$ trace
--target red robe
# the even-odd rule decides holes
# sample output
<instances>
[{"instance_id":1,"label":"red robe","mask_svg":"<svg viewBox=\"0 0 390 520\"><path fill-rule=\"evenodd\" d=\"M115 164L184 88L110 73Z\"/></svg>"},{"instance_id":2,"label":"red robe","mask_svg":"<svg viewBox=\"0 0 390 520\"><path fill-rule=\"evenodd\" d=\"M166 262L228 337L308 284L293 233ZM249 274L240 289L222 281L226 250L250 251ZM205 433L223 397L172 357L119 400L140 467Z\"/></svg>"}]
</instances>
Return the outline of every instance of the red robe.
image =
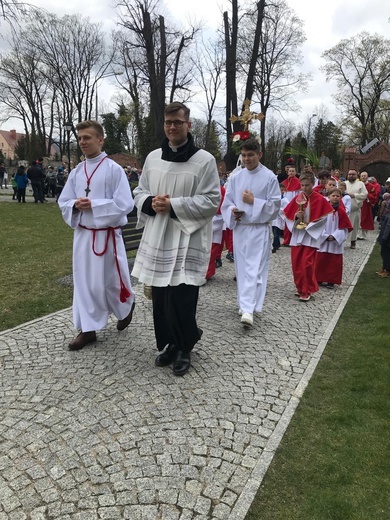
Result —
<instances>
[{"instance_id":1,"label":"red robe","mask_svg":"<svg viewBox=\"0 0 390 520\"><path fill-rule=\"evenodd\" d=\"M221 257L221 250L223 246L223 238L221 244L212 242L212 245L209 264L208 269L206 275L206 279L208 280L215 275L216 269L216 260ZM225 193L225 189L221 184L220 188L221 196L220 204L216 213L220 215L221 213L221 206L224 199Z\"/></svg>"},{"instance_id":2,"label":"red robe","mask_svg":"<svg viewBox=\"0 0 390 520\"><path fill-rule=\"evenodd\" d=\"M290 176L282 182L282 184L287 192L293 192L300 191L301 189L301 185L299 179L295 176ZM284 239L282 243L283 246L288 246L290 242L291 237L291 233L289 229L285 227L283 234Z\"/></svg>"},{"instance_id":3,"label":"red robe","mask_svg":"<svg viewBox=\"0 0 390 520\"><path fill-rule=\"evenodd\" d=\"M313 239L313 246L300 244L302 245L291 246L291 256L293 276L295 285L300 296L307 297L318 291L318 285L315 274L317 247L315 247L315 240ZM307 201L304 207L309 209L308 223L314 223L319 221L334 210L329 202L320 194L314 191L307 197ZM291 221L295 221L295 216L299 208L296 201L297 195L287 206L284 211L287 219Z\"/></svg>"},{"instance_id":4,"label":"red robe","mask_svg":"<svg viewBox=\"0 0 390 520\"><path fill-rule=\"evenodd\" d=\"M301 189L301 185L299 179L295 176L290 176L281 183L285 187L286 191L300 191Z\"/></svg>"},{"instance_id":5,"label":"red robe","mask_svg":"<svg viewBox=\"0 0 390 520\"><path fill-rule=\"evenodd\" d=\"M372 212L372 208L378 200L377 188L371 183L367 182L365 185L368 193L365 201L364 199L361 209L361 217L360 226L362 230L374 230L374 221Z\"/></svg>"}]
</instances>

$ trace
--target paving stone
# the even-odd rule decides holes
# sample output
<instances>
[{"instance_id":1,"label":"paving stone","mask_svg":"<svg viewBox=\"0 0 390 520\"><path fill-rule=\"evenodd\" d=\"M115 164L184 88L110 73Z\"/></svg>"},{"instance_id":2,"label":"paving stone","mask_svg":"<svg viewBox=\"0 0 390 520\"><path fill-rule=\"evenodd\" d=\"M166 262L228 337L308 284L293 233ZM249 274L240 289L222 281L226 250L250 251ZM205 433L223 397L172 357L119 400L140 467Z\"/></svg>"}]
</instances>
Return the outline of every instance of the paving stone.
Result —
<instances>
[{"instance_id":1,"label":"paving stone","mask_svg":"<svg viewBox=\"0 0 390 520\"><path fill-rule=\"evenodd\" d=\"M267 294L261 316L256 316L253 329L244 332L237 313L233 264L225 262L212 281L201 287L198 305L198 321L205 333L193 352L191 370L182 378L173 378L171 370L156 368L151 306L138 289L136 312L130 329L117 334L115 318L110 317L108 326L98 333L98 343L77 353L68 352L66 345L74 335L71 308L0 333L0 357L2 414L0 418L0 520L38 520L42 517L58 520L89 520L101 518L125 518L132 520L227 520L238 500L252 490L251 478L263 455L278 445L277 427L284 424L286 411L299 383L305 381L307 367L322 354L318 349L332 317L351 286L377 235L374 231L354 252L347 248L344 257L344 284L333 291L320 290L315 299L305 306L295 299L288 248L282 249L272 256ZM234 520L245 520L246 509L234 510ZM287 304L291 314L279 319L281 308Z\"/></svg>"}]
</instances>

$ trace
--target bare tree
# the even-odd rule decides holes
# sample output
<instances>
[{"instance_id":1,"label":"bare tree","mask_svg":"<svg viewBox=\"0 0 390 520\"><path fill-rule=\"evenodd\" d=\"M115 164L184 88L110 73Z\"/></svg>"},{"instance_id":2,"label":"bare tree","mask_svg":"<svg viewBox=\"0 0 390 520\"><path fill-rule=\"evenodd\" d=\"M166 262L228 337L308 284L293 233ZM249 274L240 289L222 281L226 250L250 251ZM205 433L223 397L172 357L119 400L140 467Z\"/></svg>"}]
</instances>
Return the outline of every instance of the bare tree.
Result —
<instances>
[{"instance_id":1,"label":"bare tree","mask_svg":"<svg viewBox=\"0 0 390 520\"><path fill-rule=\"evenodd\" d=\"M49 115L53 100L53 93L39 68L40 62L40 53L26 44L24 32L13 31L10 40L11 50L6 56L2 56L0 62L0 102L6 108L5 112L8 117L15 117L21 120L25 130L27 148L30 142L34 142L34 150L41 155L50 155L52 126Z\"/></svg>"},{"instance_id":2,"label":"bare tree","mask_svg":"<svg viewBox=\"0 0 390 520\"><path fill-rule=\"evenodd\" d=\"M372 35L364 31L356 36L348 39L341 40L339 44L322 54L327 62L321 69L326 73L327 82L334 78L337 82L338 92L334 98L344 117L343 123L351 125L355 122L359 122L360 128L360 143L362 147L377 135L377 118L382 110L381 102L390 94L390 41L379 35Z\"/></svg>"},{"instance_id":3,"label":"bare tree","mask_svg":"<svg viewBox=\"0 0 390 520\"><path fill-rule=\"evenodd\" d=\"M163 126L163 115L166 99L172 100L179 95L182 96L182 101L186 101L190 93L189 89L192 77L192 67L182 68L185 57L185 51L193 40L198 29L192 26L188 31L178 31L173 26L167 27L165 17L157 12L157 8L161 8L158 0L123 0L117 4L120 18L120 23L124 28L121 48L125 52L124 65L131 67L127 74L127 78L132 84L127 88L137 108L140 96L138 90L141 84L147 89L149 114L149 129L155 137L154 142L160 144L164 137Z\"/></svg>"},{"instance_id":4,"label":"bare tree","mask_svg":"<svg viewBox=\"0 0 390 520\"><path fill-rule=\"evenodd\" d=\"M253 92L260 104L261 111L265 116L270 108L277 112L287 112L295 109L293 101L294 94L307 90L307 79L301 77L298 71L298 67L302 61L302 54L300 48L305 41L305 37L301 30L302 22L284 0L278 0L273 3L267 4L261 28L258 48L249 61L248 50L259 23L259 13L255 24L255 14L248 13L246 29L240 38L240 70L244 73L252 67L255 62L255 73L253 77ZM264 119L261 129L261 138L264 143L266 132L266 119Z\"/></svg>"},{"instance_id":5,"label":"bare tree","mask_svg":"<svg viewBox=\"0 0 390 520\"><path fill-rule=\"evenodd\" d=\"M58 123L61 127L65 120L72 122L78 122L92 117L96 91L98 81L109 71L112 60L113 51L107 50L104 35L99 24L92 23L78 15L59 17L53 14L47 13L28 25L25 34L26 43L33 49L40 52L40 68L48 83L56 93L62 107ZM50 32L46 28L50 26Z\"/></svg>"},{"instance_id":6,"label":"bare tree","mask_svg":"<svg viewBox=\"0 0 390 520\"><path fill-rule=\"evenodd\" d=\"M225 59L224 61L223 49L220 42L215 40L207 40L197 47L196 57L192 61L197 71L196 80L201 88L205 98L206 129L204 147L209 152L212 138L212 125L217 98L220 91L223 78L222 76Z\"/></svg>"}]
</instances>

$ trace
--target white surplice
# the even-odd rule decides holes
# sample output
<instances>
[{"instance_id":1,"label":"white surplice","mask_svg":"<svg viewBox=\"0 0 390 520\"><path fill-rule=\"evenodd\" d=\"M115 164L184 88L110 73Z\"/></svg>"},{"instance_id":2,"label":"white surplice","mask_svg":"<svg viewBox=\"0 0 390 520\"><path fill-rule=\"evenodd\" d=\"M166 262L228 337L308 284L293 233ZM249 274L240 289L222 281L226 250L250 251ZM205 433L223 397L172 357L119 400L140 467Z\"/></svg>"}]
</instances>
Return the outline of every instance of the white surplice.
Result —
<instances>
[{"instance_id":1,"label":"white surplice","mask_svg":"<svg viewBox=\"0 0 390 520\"><path fill-rule=\"evenodd\" d=\"M203 150L199 150L185 162L173 162L161 159L162 149L157 149L149 154L145 162L138 187L134 190L135 202L138 209L138 228L145 227L137 254L132 274L143 283L157 287L176 286L180 284L199 286L204 284L210 256L212 233L212 220L218 208L220 200L220 183L214 156ZM151 196L162 195L169 194L171 206L175 213L176 219L167 213L150 216L142 212L143 203Z\"/></svg>"},{"instance_id":2,"label":"white surplice","mask_svg":"<svg viewBox=\"0 0 390 520\"><path fill-rule=\"evenodd\" d=\"M242 169L230 177L221 211L227 227L233 230L234 257L237 282L237 293L238 305L243 313L261 312L265 297L271 249L271 224L277 215L281 204L281 197L279 185L275 174L260 163L254 170ZM253 193L254 199L253 205L242 202L242 196L244 190L249 190ZM240 221L235 220L232 213L234 207L245 212Z\"/></svg>"},{"instance_id":3,"label":"white surplice","mask_svg":"<svg viewBox=\"0 0 390 520\"><path fill-rule=\"evenodd\" d=\"M58 203L65 221L74 230L73 255L73 277L74 283L73 316L75 328L85 332L103 329L108 321L109 314L113 313L119 320L124 318L129 314L136 295L131 286L127 257L120 229L115 229L115 243L120 272L124 284L131 294L125 303L120 301L120 281L115 259L113 237L108 235L104 228L124 226L127 222L127 215L135 207L128 181L123 169L115 162L106 158L91 177L89 198L91 199L92 209L87 211L78 211L73 208L77 198L86 196L87 181L84 170L84 162L80 163L70 174L59 198ZM88 176L90 176L99 163L107 154L103 153L96 157L85 161ZM94 233L88 229L83 229L80 225L93 229L101 229ZM101 256L94 254L103 252L107 243L107 252ZM92 243L95 234L95 244Z\"/></svg>"}]
</instances>

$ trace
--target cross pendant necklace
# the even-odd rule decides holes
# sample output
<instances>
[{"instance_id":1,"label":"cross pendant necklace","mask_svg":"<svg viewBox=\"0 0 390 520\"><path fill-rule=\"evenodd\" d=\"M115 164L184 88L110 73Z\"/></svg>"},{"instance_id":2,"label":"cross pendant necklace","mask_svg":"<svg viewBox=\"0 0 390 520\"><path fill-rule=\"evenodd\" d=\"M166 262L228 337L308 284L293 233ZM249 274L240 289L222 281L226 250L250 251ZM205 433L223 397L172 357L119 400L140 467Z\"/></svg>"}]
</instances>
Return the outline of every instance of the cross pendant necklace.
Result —
<instances>
[{"instance_id":1,"label":"cross pendant necklace","mask_svg":"<svg viewBox=\"0 0 390 520\"><path fill-rule=\"evenodd\" d=\"M86 159L84 162L84 171L86 178L87 186L85 190L86 197L88 197L89 193L91 192L90 185L91 180L94 174L102 163L106 158L108 156L106 156L102 158L93 171L88 177L88 175L86 167Z\"/></svg>"}]
</instances>

